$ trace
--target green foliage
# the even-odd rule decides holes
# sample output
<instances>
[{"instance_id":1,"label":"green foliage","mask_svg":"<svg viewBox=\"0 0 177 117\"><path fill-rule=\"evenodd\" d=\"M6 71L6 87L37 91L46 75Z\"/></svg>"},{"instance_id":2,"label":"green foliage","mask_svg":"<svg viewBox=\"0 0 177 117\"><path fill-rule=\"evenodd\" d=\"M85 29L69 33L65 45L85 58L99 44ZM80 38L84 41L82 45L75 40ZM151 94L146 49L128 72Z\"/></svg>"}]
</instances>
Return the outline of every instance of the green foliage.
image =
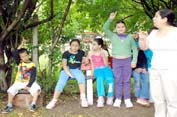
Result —
<instances>
[{"instance_id":1,"label":"green foliage","mask_svg":"<svg viewBox=\"0 0 177 117\"><path fill-rule=\"evenodd\" d=\"M126 25L127 23L128 32L133 32L141 29L142 30L147 30L152 25L150 20L145 14L142 8L142 6L138 5L135 3L129 0L128 1L120 0L119 1L119 2L116 0L109 1L105 0L101 0L87 1L78 0L73 6L71 11L72 17L75 17L80 24L79 26L82 27L82 32L85 30L97 32L102 32L102 28L104 23L107 19L108 18L110 13L113 12L117 11L118 13L118 14L114 22L118 20L123 19L128 16L131 15L133 16L126 19L125 18ZM72 11L78 11L74 13ZM146 19L146 21L143 20ZM113 29L113 24L112 27ZM144 25L145 23L145 27Z\"/></svg>"}]
</instances>

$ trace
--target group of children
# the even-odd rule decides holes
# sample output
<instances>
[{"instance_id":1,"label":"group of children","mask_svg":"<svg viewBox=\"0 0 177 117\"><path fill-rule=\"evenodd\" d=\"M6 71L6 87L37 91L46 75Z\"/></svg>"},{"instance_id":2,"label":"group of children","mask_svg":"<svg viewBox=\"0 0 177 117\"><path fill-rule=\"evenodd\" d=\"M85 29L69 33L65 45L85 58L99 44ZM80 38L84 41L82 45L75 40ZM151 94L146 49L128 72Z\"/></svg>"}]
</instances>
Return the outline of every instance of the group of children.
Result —
<instances>
[{"instance_id":1,"label":"group of children","mask_svg":"<svg viewBox=\"0 0 177 117\"><path fill-rule=\"evenodd\" d=\"M112 32L109 28L112 21L115 17L117 13L111 13L109 18L106 22L103 27L104 32L110 40L112 44L112 70L108 63L108 53L104 47L104 43L102 38L95 38L92 42L92 47L87 56L90 60L92 69L91 76L96 76L97 94L98 98L97 103L97 107L104 107L106 97L106 105L112 105L115 107L120 107L123 97L126 108L130 108L133 107L133 103L131 102L130 87L130 80L132 73L132 68L134 68L133 72L135 92L135 96L137 97L137 103L144 105L148 105L149 93L149 83L147 61L146 57L143 51L136 49L138 48L132 35L130 34L126 34L126 26L124 22L120 21L116 22L115 29L116 32ZM65 51L62 56L62 67L57 84L55 88L54 94L52 99L46 107L47 109L51 109L55 107L56 103L66 84L69 79L76 79L79 86L80 94L80 101L81 107L88 107L88 103L86 98L85 87L85 76L80 68L82 63L82 59L85 55L85 52L80 49L80 41L77 39L72 39L70 43L70 50ZM36 68L33 62L29 61L27 50L21 47L18 52L14 54L18 65L18 70L15 82L8 90L8 103L6 107L3 111L3 113L7 113L13 110L13 106L12 103L13 97L17 94L20 89L25 89L29 91L33 97L33 100L31 106L31 111L35 111L36 107L36 102L37 98L40 93L40 86L36 83L35 79L36 73ZM104 82L106 82L106 89L104 86Z\"/></svg>"}]
</instances>

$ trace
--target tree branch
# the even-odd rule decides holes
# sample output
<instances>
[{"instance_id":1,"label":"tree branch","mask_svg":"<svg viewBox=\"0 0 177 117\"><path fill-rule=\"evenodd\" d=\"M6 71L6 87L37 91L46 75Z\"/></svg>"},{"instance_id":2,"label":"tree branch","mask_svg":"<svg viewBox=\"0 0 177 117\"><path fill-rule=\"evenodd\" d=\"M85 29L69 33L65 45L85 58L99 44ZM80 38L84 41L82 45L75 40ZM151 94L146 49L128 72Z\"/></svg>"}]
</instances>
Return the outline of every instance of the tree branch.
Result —
<instances>
[{"instance_id":1,"label":"tree branch","mask_svg":"<svg viewBox=\"0 0 177 117\"><path fill-rule=\"evenodd\" d=\"M166 1L162 0L159 1L162 2L167 8L171 8L170 7Z\"/></svg>"},{"instance_id":2,"label":"tree branch","mask_svg":"<svg viewBox=\"0 0 177 117\"><path fill-rule=\"evenodd\" d=\"M131 0L136 3L141 4L141 2L135 0Z\"/></svg>"},{"instance_id":3,"label":"tree branch","mask_svg":"<svg viewBox=\"0 0 177 117\"><path fill-rule=\"evenodd\" d=\"M3 41L5 38L12 30L18 23L20 20L24 15L26 11L26 10L28 7L30 0L25 0L22 10L15 20L9 25L7 29L3 31L0 35L2 35L0 37L0 41Z\"/></svg>"},{"instance_id":4,"label":"tree branch","mask_svg":"<svg viewBox=\"0 0 177 117\"><path fill-rule=\"evenodd\" d=\"M47 18L37 22L35 22L24 27L23 26L23 30L27 30L26 29L34 27L41 24L45 23L49 21L55 17L55 15L51 16L50 16Z\"/></svg>"},{"instance_id":5,"label":"tree branch","mask_svg":"<svg viewBox=\"0 0 177 117\"><path fill-rule=\"evenodd\" d=\"M13 5L12 9L13 7L12 14L16 14L17 11L20 3L20 0L15 0L14 3L14 7Z\"/></svg>"},{"instance_id":6,"label":"tree branch","mask_svg":"<svg viewBox=\"0 0 177 117\"><path fill-rule=\"evenodd\" d=\"M151 8L146 1L147 0L141 0L141 3L145 6L148 11L151 11Z\"/></svg>"},{"instance_id":7,"label":"tree branch","mask_svg":"<svg viewBox=\"0 0 177 117\"><path fill-rule=\"evenodd\" d=\"M40 21L34 22L30 24L28 24L28 25L23 27L23 30L27 30L26 29L34 27L41 24L45 23L49 21L55 17L54 12L54 7L53 9L54 1L52 0L50 2L50 7L51 5L50 9L51 7L50 12L50 16L47 18Z\"/></svg>"},{"instance_id":8,"label":"tree branch","mask_svg":"<svg viewBox=\"0 0 177 117\"><path fill-rule=\"evenodd\" d=\"M133 16L134 15L129 15L125 17L120 20L124 20L128 18Z\"/></svg>"},{"instance_id":9,"label":"tree branch","mask_svg":"<svg viewBox=\"0 0 177 117\"><path fill-rule=\"evenodd\" d=\"M66 7L65 12L62 18L62 20L60 24L59 30L57 36L57 37L54 41L54 42L51 47L50 50L51 53L55 47L57 43L60 38L60 34L61 35L64 24L65 21L69 11L72 1L73 0L69 0L68 2L67 9ZM49 55L50 55L50 54L49 53Z\"/></svg>"},{"instance_id":10,"label":"tree branch","mask_svg":"<svg viewBox=\"0 0 177 117\"><path fill-rule=\"evenodd\" d=\"M4 24L8 23L7 22L7 21L6 17L9 15L7 15L7 11L5 10L3 5L3 1L0 1L0 14L2 17Z\"/></svg>"},{"instance_id":11,"label":"tree branch","mask_svg":"<svg viewBox=\"0 0 177 117\"><path fill-rule=\"evenodd\" d=\"M149 9L148 11L144 4L142 4L142 5L144 9L144 11L148 17L152 19L152 16L150 12L149 13Z\"/></svg>"},{"instance_id":12,"label":"tree branch","mask_svg":"<svg viewBox=\"0 0 177 117\"><path fill-rule=\"evenodd\" d=\"M30 0L29 6L27 11L29 11L25 14L24 19L24 24L26 22L31 18L32 14L36 7L37 0L32 0L31 2Z\"/></svg>"}]
</instances>

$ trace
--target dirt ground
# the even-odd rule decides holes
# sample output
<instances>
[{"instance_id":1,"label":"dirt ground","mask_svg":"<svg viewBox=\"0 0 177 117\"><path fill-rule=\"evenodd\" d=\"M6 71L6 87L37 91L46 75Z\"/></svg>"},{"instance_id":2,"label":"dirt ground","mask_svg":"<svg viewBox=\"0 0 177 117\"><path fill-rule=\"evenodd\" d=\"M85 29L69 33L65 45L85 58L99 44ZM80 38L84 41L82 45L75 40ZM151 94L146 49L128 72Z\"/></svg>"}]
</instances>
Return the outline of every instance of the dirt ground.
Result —
<instances>
[{"instance_id":1,"label":"dirt ground","mask_svg":"<svg viewBox=\"0 0 177 117\"><path fill-rule=\"evenodd\" d=\"M133 100L134 107L130 109L126 109L124 104L121 105L121 108L115 108L111 106L106 106L103 108L97 108L96 105L96 99L94 99L94 105L92 105L87 108L81 108L79 104L79 100L78 96L73 96L69 98L63 97L61 97L61 98L54 109L50 110L46 110L45 107L46 106L40 107L42 106L38 107L35 113L30 112L28 108L15 108L11 113L5 114L1 114L0 112L0 117L153 117L154 110L153 105L152 103L150 107L143 107L135 103L135 100ZM1 104L0 109L2 110L6 104L6 101L2 101L1 99L0 106Z\"/></svg>"}]
</instances>

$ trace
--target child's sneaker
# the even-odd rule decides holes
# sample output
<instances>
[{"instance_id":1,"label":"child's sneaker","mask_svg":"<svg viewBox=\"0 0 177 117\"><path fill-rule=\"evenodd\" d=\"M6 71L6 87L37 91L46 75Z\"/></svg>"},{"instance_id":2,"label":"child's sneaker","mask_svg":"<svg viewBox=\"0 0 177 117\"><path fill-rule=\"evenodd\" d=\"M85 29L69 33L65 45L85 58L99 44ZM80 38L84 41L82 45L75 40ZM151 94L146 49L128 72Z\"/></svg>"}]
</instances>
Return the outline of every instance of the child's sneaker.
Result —
<instances>
[{"instance_id":1,"label":"child's sneaker","mask_svg":"<svg viewBox=\"0 0 177 117\"><path fill-rule=\"evenodd\" d=\"M100 108L100 107L104 107L104 98L102 97L98 97L97 103L97 107Z\"/></svg>"},{"instance_id":2,"label":"child's sneaker","mask_svg":"<svg viewBox=\"0 0 177 117\"><path fill-rule=\"evenodd\" d=\"M31 113L32 112L35 112L36 108L36 105L34 104L32 104L30 108Z\"/></svg>"},{"instance_id":3,"label":"child's sneaker","mask_svg":"<svg viewBox=\"0 0 177 117\"><path fill-rule=\"evenodd\" d=\"M46 107L46 109L53 109L54 108L57 101L58 100L54 100L52 99Z\"/></svg>"},{"instance_id":4,"label":"child's sneaker","mask_svg":"<svg viewBox=\"0 0 177 117\"><path fill-rule=\"evenodd\" d=\"M121 103L121 100L120 99L116 99L114 102L113 106L116 107L120 107Z\"/></svg>"},{"instance_id":5,"label":"child's sneaker","mask_svg":"<svg viewBox=\"0 0 177 117\"><path fill-rule=\"evenodd\" d=\"M113 97L107 97L107 99L106 104L109 105L113 105Z\"/></svg>"},{"instance_id":6,"label":"child's sneaker","mask_svg":"<svg viewBox=\"0 0 177 117\"><path fill-rule=\"evenodd\" d=\"M133 106L133 105L130 99L126 99L124 100L126 108L132 108Z\"/></svg>"},{"instance_id":7,"label":"child's sneaker","mask_svg":"<svg viewBox=\"0 0 177 117\"><path fill-rule=\"evenodd\" d=\"M149 103L154 103L153 99L151 97L149 100Z\"/></svg>"},{"instance_id":8,"label":"child's sneaker","mask_svg":"<svg viewBox=\"0 0 177 117\"><path fill-rule=\"evenodd\" d=\"M88 103L86 98L82 98L84 99L81 99L81 107L88 107Z\"/></svg>"},{"instance_id":9,"label":"child's sneaker","mask_svg":"<svg viewBox=\"0 0 177 117\"><path fill-rule=\"evenodd\" d=\"M13 109L13 107L6 106L2 112L3 113L8 113L12 111Z\"/></svg>"},{"instance_id":10,"label":"child's sneaker","mask_svg":"<svg viewBox=\"0 0 177 117\"><path fill-rule=\"evenodd\" d=\"M149 102L145 99L139 98L138 98L136 102L141 105L144 106L150 106Z\"/></svg>"}]
</instances>

